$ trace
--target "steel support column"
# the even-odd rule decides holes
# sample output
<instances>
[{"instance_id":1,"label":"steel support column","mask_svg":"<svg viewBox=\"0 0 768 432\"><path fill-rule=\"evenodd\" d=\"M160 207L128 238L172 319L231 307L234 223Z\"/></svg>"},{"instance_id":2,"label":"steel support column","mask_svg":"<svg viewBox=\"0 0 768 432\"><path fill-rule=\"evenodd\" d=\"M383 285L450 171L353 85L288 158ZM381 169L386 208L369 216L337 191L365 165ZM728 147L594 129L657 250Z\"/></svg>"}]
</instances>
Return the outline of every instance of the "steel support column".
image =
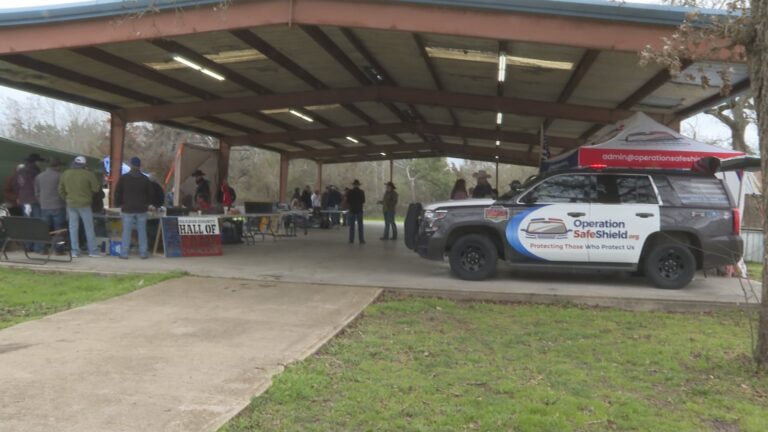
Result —
<instances>
[{"instance_id":1,"label":"steel support column","mask_svg":"<svg viewBox=\"0 0 768 432\"><path fill-rule=\"evenodd\" d=\"M118 180L120 179L123 160L123 155L125 136L126 123L121 118L114 114L111 114L110 135L110 171L109 175L110 185L109 201L110 207L114 205L114 194Z\"/></svg>"},{"instance_id":2,"label":"steel support column","mask_svg":"<svg viewBox=\"0 0 768 432\"><path fill-rule=\"evenodd\" d=\"M395 160L391 159L390 158L389 163L389 181L392 182L393 182L394 161Z\"/></svg>"},{"instance_id":3,"label":"steel support column","mask_svg":"<svg viewBox=\"0 0 768 432\"><path fill-rule=\"evenodd\" d=\"M222 182L226 180L228 181L229 164L230 160L230 154L231 146L226 139L220 139L219 143L218 160L218 173L219 181Z\"/></svg>"},{"instance_id":4,"label":"steel support column","mask_svg":"<svg viewBox=\"0 0 768 432\"><path fill-rule=\"evenodd\" d=\"M279 202L284 203L288 202L287 199L288 188L289 158L286 154L282 153L280 155L279 184Z\"/></svg>"},{"instance_id":5,"label":"steel support column","mask_svg":"<svg viewBox=\"0 0 768 432\"><path fill-rule=\"evenodd\" d=\"M498 192L499 184L499 164L498 159L495 164L495 188Z\"/></svg>"}]
</instances>

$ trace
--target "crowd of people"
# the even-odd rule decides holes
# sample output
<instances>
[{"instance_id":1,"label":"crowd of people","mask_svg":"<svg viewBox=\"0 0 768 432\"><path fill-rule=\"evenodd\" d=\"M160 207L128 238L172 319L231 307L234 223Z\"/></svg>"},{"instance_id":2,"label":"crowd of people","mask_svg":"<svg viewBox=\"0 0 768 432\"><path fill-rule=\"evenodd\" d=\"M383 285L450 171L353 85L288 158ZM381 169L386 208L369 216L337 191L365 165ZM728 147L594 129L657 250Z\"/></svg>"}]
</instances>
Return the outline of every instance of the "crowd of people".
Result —
<instances>
[{"instance_id":1,"label":"crowd of people","mask_svg":"<svg viewBox=\"0 0 768 432\"><path fill-rule=\"evenodd\" d=\"M54 158L48 161L36 153L31 153L5 181L3 192L6 206L10 215L43 219L53 233L67 230L72 257L88 256L94 258L102 257L102 251L96 241L97 233L101 236L107 235L105 218L97 216L104 214L104 173L89 169L85 156L76 156L67 167L60 159ZM139 256L146 259L149 255L147 237L148 211L165 205L165 195L162 186L141 171L141 160L136 157L130 159L130 171L121 177L115 188L115 205L120 208L123 228L120 258L127 259L130 250L132 231L137 231ZM41 243L30 243L25 245L28 252L47 253ZM65 242L57 240L54 253L63 254ZM48 163L44 172L40 167L40 163ZM83 241L85 248L81 248Z\"/></svg>"},{"instance_id":2,"label":"crowd of people","mask_svg":"<svg viewBox=\"0 0 768 432\"><path fill-rule=\"evenodd\" d=\"M61 160L52 159L43 172L39 164L47 161L36 153L31 153L6 180L4 190L6 205L11 215L39 218L47 223L52 232L67 228L73 258L81 256L81 242L85 239L87 257L101 257L101 252L96 243L96 230L105 230L103 218L94 219L94 214L104 213L104 194L102 186L103 174L91 171L87 166L87 159L82 156L75 157L66 170ZM137 156L129 160L130 171L122 176L115 187L114 204L121 209L122 235L120 258L127 259L130 251L132 232L137 231L139 256L146 259L149 255L147 224L150 211L165 205L171 196L166 197L161 185L141 171L141 161ZM322 229L340 225L349 227L349 242L354 243L356 236L359 244L364 244L364 207L366 199L361 182L356 179L342 190L330 184L322 192L307 185L303 189L295 188L290 203L291 210L309 210ZM475 198L500 198L498 192L489 182L491 176L483 169L473 174L477 184L468 188L465 179L456 180L449 198L454 201ZM378 202L382 207L385 224L381 240L396 240L398 236L395 220L398 198L395 183L386 182L386 191ZM194 209L206 213L213 212L211 184L199 168L190 175L195 178ZM223 180L215 192L215 201L226 209L232 208L236 199L235 190ZM510 197L521 188L520 181L512 181L509 191L500 197ZM28 244L28 251L45 253L41 244ZM65 252L58 245L56 253Z\"/></svg>"},{"instance_id":3,"label":"crowd of people","mask_svg":"<svg viewBox=\"0 0 768 432\"><path fill-rule=\"evenodd\" d=\"M509 199L523 188L521 182L517 180L513 180L509 185L509 190L500 196L498 190L491 187L489 180L492 176L484 170L480 170L472 175L476 180L476 186L467 188L465 179L457 179L450 194L449 199L452 200L477 199L488 198L496 200L499 199Z\"/></svg>"}]
</instances>

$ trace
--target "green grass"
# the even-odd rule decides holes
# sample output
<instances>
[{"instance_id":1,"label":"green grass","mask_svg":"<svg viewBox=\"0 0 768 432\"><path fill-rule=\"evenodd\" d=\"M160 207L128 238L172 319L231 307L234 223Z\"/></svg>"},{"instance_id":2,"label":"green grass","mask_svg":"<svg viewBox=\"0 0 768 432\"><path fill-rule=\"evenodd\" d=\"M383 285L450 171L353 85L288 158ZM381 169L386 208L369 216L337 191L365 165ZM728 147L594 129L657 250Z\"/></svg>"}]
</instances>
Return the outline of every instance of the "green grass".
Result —
<instances>
[{"instance_id":1,"label":"green grass","mask_svg":"<svg viewBox=\"0 0 768 432\"><path fill-rule=\"evenodd\" d=\"M750 279L760 281L762 277L763 267L763 263L751 262L746 262L748 272L748 276Z\"/></svg>"},{"instance_id":2,"label":"green grass","mask_svg":"<svg viewBox=\"0 0 768 432\"><path fill-rule=\"evenodd\" d=\"M29 270L0 268L0 329L8 327L27 320L37 319L54 313L117 296L178 276L172 273L143 275L107 276L93 274L73 273L35 272Z\"/></svg>"},{"instance_id":3,"label":"green grass","mask_svg":"<svg viewBox=\"0 0 768 432\"><path fill-rule=\"evenodd\" d=\"M756 375L750 361L748 333L740 313L704 314L667 314L570 307L461 303L432 299L389 299L367 308L363 318L311 358L291 366L274 380L272 387L224 427L223 431L618 431L765 431L768 427L768 377Z\"/></svg>"}]
</instances>

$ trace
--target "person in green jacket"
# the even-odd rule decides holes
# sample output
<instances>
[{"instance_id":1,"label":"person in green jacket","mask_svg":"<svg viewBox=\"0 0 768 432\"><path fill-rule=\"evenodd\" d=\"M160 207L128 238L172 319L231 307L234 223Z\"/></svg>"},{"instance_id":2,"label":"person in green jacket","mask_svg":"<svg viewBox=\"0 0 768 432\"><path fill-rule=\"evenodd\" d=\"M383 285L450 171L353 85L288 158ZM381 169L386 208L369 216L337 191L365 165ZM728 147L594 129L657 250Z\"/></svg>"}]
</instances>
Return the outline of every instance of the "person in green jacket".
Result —
<instances>
[{"instance_id":1,"label":"person in green jacket","mask_svg":"<svg viewBox=\"0 0 768 432\"><path fill-rule=\"evenodd\" d=\"M87 159L83 156L77 156L69 169L62 174L59 185L59 193L66 203L69 222L69 229L72 257L80 257L79 238L79 221L82 220L85 231L89 257L101 257L96 246L92 208L91 208L93 197L101 188L101 184L93 173L86 168Z\"/></svg>"},{"instance_id":2,"label":"person in green jacket","mask_svg":"<svg viewBox=\"0 0 768 432\"><path fill-rule=\"evenodd\" d=\"M395 212L398 201L398 196L395 185L391 181L386 183L386 190L382 200L378 203L382 204L385 223L385 228L383 236L380 240L397 240L397 227L395 221ZM389 237L390 227L392 231L392 238Z\"/></svg>"}]
</instances>

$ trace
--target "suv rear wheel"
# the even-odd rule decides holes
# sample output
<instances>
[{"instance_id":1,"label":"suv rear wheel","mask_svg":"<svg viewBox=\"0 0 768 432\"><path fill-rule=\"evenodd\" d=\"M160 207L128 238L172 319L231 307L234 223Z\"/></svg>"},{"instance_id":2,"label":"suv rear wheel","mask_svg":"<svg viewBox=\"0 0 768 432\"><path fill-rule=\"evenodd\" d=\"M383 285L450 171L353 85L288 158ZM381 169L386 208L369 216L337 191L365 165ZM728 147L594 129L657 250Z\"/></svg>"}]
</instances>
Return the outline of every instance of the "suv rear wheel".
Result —
<instances>
[{"instance_id":1,"label":"suv rear wheel","mask_svg":"<svg viewBox=\"0 0 768 432\"><path fill-rule=\"evenodd\" d=\"M450 250L449 259L450 266L453 273L460 278L466 280L481 280L489 278L495 274L497 265L498 253L494 244L487 236L478 234L468 234L458 239L453 245Z\"/></svg>"},{"instance_id":2,"label":"suv rear wheel","mask_svg":"<svg viewBox=\"0 0 768 432\"><path fill-rule=\"evenodd\" d=\"M679 289L684 287L693 279L696 268L696 262L695 258L690 250L686 245L668 242L654 245L643 261L642 269L646 277L657 287L665 289Z\"/></svg>"}]
</instances>

